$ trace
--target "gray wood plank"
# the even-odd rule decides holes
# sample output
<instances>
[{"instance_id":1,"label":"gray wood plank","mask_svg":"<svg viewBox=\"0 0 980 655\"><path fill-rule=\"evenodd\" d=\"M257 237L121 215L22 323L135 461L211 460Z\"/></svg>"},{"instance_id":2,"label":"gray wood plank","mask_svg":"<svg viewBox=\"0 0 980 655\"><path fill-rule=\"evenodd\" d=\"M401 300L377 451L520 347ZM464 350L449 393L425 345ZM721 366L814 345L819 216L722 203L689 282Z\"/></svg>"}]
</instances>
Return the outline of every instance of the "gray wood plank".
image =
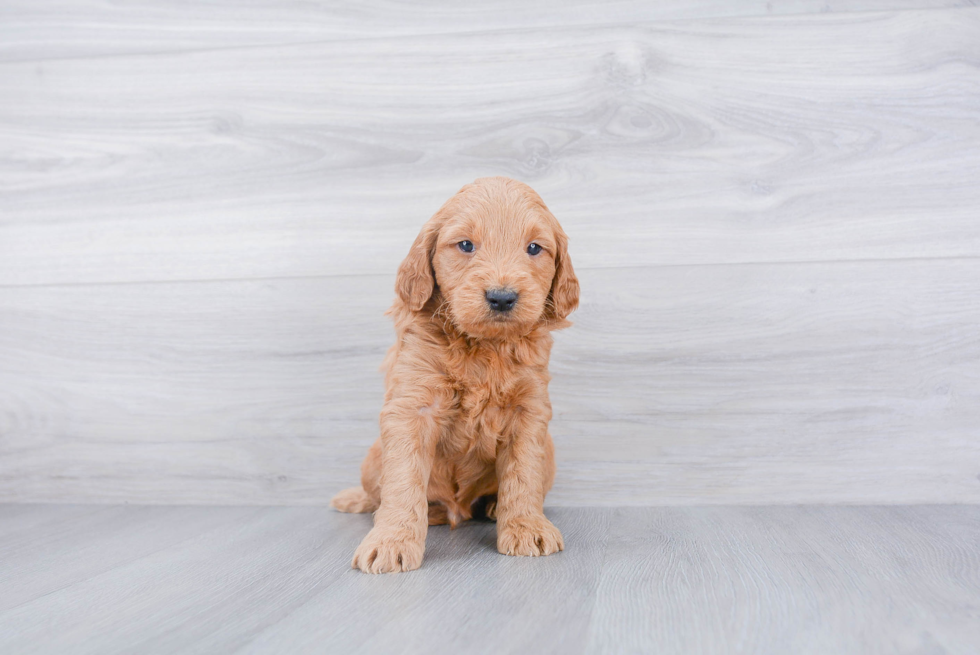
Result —
<instances>
[{"instance_id":1,"label":"gray wood plank","mask_svg":"<svg viewBox=\"0 0 980 655\"><path fill-rule=\"evenodd\" d=\"M974 5L968 0L851 0L841 3L820 0L742 1L735 3L724 0L676 0L655 2L575 0L528 3L515 0L496 0L463 7L429 0L398 3L276 0L257 2L213 2L196 6L167 2L151 2L134 6L106 1L78 0L39 3L28 0L6 0L0 8L0 61L98 56L300 43L314 41L505 30L523 30L571 26L588 26L697 18L965 7Z\"/></svg>"},{"instance_id":2,"label":"gray wood plank","mask_svg":"<svg viewBox=\"0 0 980 655\"><path fill-rule=\"evenodd\" d=\"M976 609L980 594L980 508L966 506L863 507L732 507L557 509L548 513L566 535L566 551L547 558L509 558L495 553L492 524L470 522L453 532L443 525L429 532L426 559L420 571L392 576L370 576L348 569L351 551L371 523L366 515L343 515L324 508L106 508L106 516L134 518L134 525L69 520L60 541L88 554L110 540L147 553L137 559L121 561L90 577L78 573L89 561L51 556L50 535L39 535L37 555L8 567L22 579L42 569L67 584L0 613L0 650L19 653L417 652L672 653L941 653L970 655L980 649ZM216 519L214 529L181 541L166 543L183 522L196 522L208 512ZM34 505L40 515L64 510Z\"/></svg>"},{"instance_id":3,"label":"gray wood plank","mask_svg":"<svg viewBox=\"0 0 980 655\"><path fill-rule=\"evenodd\" d=\"M5 552L17 547L25 541L35 541L42 535L49 531L58 530L60 525L67 519L82 520L104 511L104 505L49 505L42 512L34 505L8 504L0 503L0 548Z\"/></svg>"},{"instance_id":4,"label":"gray wood plank","mask_svg":"<svg viewBox=\"0 0 980 655\"><path fill-rule=\"evenodd\" d=\"M863 655L901 653L975 653L980 643L980 623L975 620L980 591L980 516L976 507L860 508L808 507L720 508L617 509L596 601L587 653L859 653Z\"/></svg>"},{"instance_id":5,"label":"gray wood plank","mask_svg":"<svg viewBox=\"0 0 980 655\"><path fill-rule=\"evenodd\" d=\"M0 244L0 285L252 278L392 272L423 221L460 185L482 175L503 174L525 179L542 193L572 236L575 260L581 269L642 265L980 256L980 186L979 79L971 62L980 61L980 9L690 21L685 23L393 37L269 47L0 64Z\"/></svg>"},{"instance_id":6,"label":"gray wood plank","mask_svg":"<svg viewBox=\"0 0 980 655\"><path fill-rule=\"evenodd\" d=\"M555 509L547 513L566 539L566 551L546 558L517 558L502 556L495 550L496 534L494 524L466 524L452 533L445 525L432 529L427 540L427 556L419 572L390 581L365 579L365 575L352 571L286 619L264 631L242 651L255 654L277 650L299 653L312 652L412 652L471 653L530 652L579 653L586 637L609 525L609 511L594 509ZM428 623L435 617L438 626Z\"/></svg>"},{"instance_id":7,"label":"gray wood plank","mask_svg":"<svg viewBox=\"0 0 980 655\"><path fill-rule=\"evenodd\" d=\"M213 530L229 528L230 524L245 520L262 511L254 508L118 507L93 506L89 508L69 505L68 511L60 511L62 506L29 506L29 512L47 519L44 523L13 535L5 532L0 538L0 611L12 608L148 556ZM80 534L86 536L82 541L77 540Z\"/></svg>"},{"instance_id":8,"label":"gray wood plank","mask_svg":"<svg viewBox=\"0 0 980 655\"><path fill-rule=\"evenodd\" d=\"M246 645L251 652L349 652L353 649L380 652L420 649L432 635L418 629L418 621L428 621L446 583L461 582L478 570L485 575L455 587L437 616L459 627L453 636L460 648L472 639L488 641L485 652L492 652L490 637L500 631L494 622L472 621L470 600L495 595L502 606L496 617L513 625L509 639L520 639L530 645L555 638L540 632L541 621L553 620L557 612L570 624L562 638L573 644L584 639L603 551L608 515L598 509L550 512L559 527L569 518L566 533L571 554L541 560L506 558L496 553L493 523L470 523L452 533L445 525L431 530L424 569L410 576L392 577L381 596L375 579L349 569L352 550L370 527L370 517L342 515L328 509L275 508L228 516L210 532L116 566L0 613L0 646L7 652L133 652L231 652ZM74 543L81 539L83 553L107 538L101 525L76 526ZM147 547L148 535L118 526L110 535L126 548ZM56 574L77 576L72 563L48 560L40 550L33 568L49 567ZM173 527L178 520L157 509L152 519L159 533ZM60 626L56 634L45 634L48 620ZM194 519L193 510L174 508ZM351 615L364 617L364 621L349 621Z\"/></svg>"},{"instance_id":9,"label":"gray wood plank","mask_svg":"<svg viewBox=\"0 0 980 655\"><path fill-rule=\"evenodd\" d=\"M559 475L549 499L556 506L718 503L869 503L980 502L980 345L976 333L980 320L980 261L976 260L915 261L610 269L582 273L583 304L571 329L556 334L551 386ZM55 501L68 498L81 502L325 504L336 490L357 482L359 462L374 438L383 391L378 367L393 335L383 311L392 295L390 276L260 281L0 289L0 416L0 497L5 501Z\"/></svg>"},{"instance_id":10,"label":"gray wood plank","mask_svg":"<svg viewBox=\"0 0 980 655\"><path fill-rule=\"evenodd\" d=\"M333 518L333 510L322 508L227 509L207 508L220 516L213 529L159 548L172 531L183 531L183 520L196 523L204 509L158 510L150 520L156 528L153 532L117 523L106 536L101 525L76 531L74 546L85 552L100 542L118 540L118 550L130 549L135 555L93 576L78 576L70 559L51 561L40 555L33 567L52 566L54 571L80 580L0 613L0 651L24 653L65 652L230 652L307 601L337 577L349 571L349 555L370 524L370 516L354 516L341 523ZM215 639L221 647L209 647Z\"/></svg>"}]
</instances>

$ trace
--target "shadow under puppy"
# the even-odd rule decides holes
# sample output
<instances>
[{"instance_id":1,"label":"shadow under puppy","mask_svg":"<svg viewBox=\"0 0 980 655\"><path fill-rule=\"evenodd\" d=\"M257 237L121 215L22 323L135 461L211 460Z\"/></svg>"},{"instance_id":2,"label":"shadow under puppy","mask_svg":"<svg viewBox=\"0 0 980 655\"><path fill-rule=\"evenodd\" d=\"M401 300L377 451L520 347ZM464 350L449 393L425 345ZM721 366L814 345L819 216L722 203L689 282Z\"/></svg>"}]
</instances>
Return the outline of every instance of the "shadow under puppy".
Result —
<instances>
[{"instance_id":1,"label":"shadow under puppy","mask_svg":"<svg viewBox=\"0 0 980 655\"><path fill-rule=\"evenodd\" d=\"M447 201L423 227L397 273L395 302L389 312L395 320L397 339L385 359L386 395L380 418L380 435L362 464L362 486L341 491L330 503L342 512L375 512L374 526L355 552L351 566L370 573L410 571L422 564L427 526L469 520L478 504L497 522L497 548L504 555L545 556L563 549L562 534L543 514L543 500L555 477L554 449L548 426L552 413L548 392L551 331L571 325L565 319L578 305L579 285L568 256L566 234L539 196L529 186L506 177L476 179Z\"/></svg>"}]
</instances>

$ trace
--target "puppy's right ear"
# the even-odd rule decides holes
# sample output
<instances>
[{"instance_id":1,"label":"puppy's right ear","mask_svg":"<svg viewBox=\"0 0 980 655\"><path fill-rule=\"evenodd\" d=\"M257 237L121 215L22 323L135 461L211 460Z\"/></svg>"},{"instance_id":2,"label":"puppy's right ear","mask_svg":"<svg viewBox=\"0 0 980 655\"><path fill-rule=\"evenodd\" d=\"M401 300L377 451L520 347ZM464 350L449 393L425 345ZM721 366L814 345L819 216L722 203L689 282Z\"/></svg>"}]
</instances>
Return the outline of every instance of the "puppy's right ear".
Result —
<instances>
[{"instance_id":1,"label":"puppy's right ear","mask_svg":"<svg viewBox=\"0 0 980 655\"><path fill-rule=\"evenodd\" d=\"M395 287L397 295L408 307L411 311L420 311L433 294L436 282L431 261L441 221L441 212L435 215L424 225L398 270Z\"/></svg>"}]
</instances>

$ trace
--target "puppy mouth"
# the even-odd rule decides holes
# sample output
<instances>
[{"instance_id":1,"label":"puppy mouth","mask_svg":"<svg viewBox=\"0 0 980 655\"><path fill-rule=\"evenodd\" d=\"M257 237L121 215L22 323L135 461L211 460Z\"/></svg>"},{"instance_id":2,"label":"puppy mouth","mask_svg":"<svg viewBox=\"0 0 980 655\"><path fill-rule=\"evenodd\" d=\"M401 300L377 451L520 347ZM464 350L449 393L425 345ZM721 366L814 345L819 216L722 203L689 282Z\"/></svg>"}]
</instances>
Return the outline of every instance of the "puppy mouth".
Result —
<instances>
[{"instance_id":1,"label":"puppy mouth","mask_svg":"<svg viewBox=\"0 0 980 655\"><path fill-rule=\"evenodd\" d=\"M481 333L487 335L495 335L499 336L505 333L509 333L522 323L513 314L492 312L486 314L475 323L469 326L473 333Z\"/></svg>"},{"instance_id":2,"label":"puppy mouth","mask_svg":"<svg viewBox=\"0 0 980 655\"><path fill-rule=\"evenodd\" d=\"M526 332L530 327L525 317L512 313L486 312L474 321L458 324L459 329L473 337L495 339L509 339Z\"/></svg>"}]
</instances>

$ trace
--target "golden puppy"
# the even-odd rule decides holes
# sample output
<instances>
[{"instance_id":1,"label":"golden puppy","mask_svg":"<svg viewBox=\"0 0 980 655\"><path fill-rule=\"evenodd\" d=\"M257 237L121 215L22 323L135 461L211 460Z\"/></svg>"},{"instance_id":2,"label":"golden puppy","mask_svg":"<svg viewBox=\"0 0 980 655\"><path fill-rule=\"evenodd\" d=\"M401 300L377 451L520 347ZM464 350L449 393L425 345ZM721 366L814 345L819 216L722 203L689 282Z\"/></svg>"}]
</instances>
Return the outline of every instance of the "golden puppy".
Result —
<instances>
[{"instance_id":1,"label":"golden puppy","mask_svg":"<svg viewBox=\"0 0 980 655\"><path fill-rule=\"evenodd\" d=\"M472 517L476 504L497 521L497 548L502 554L531 556L548 555L564 549L561 533L543 514L543 500L555 476L553 445L547 426L552 414L548 393L551 330L568 326L566 316L578 306L579 285L568 256L566 234L539 196L527 185L505 177L483 178L462 188L425 224L398 271L393 316L398 338L386 357L386 397L380 417L380 435L361 466L362 486L345 490L332 499L331 505L343 512L376 512L374 526L354 553L352 566L371 573L410 571L421 566L428 524L449 523L453 526Z\"/></svg>"}]
</instances>

